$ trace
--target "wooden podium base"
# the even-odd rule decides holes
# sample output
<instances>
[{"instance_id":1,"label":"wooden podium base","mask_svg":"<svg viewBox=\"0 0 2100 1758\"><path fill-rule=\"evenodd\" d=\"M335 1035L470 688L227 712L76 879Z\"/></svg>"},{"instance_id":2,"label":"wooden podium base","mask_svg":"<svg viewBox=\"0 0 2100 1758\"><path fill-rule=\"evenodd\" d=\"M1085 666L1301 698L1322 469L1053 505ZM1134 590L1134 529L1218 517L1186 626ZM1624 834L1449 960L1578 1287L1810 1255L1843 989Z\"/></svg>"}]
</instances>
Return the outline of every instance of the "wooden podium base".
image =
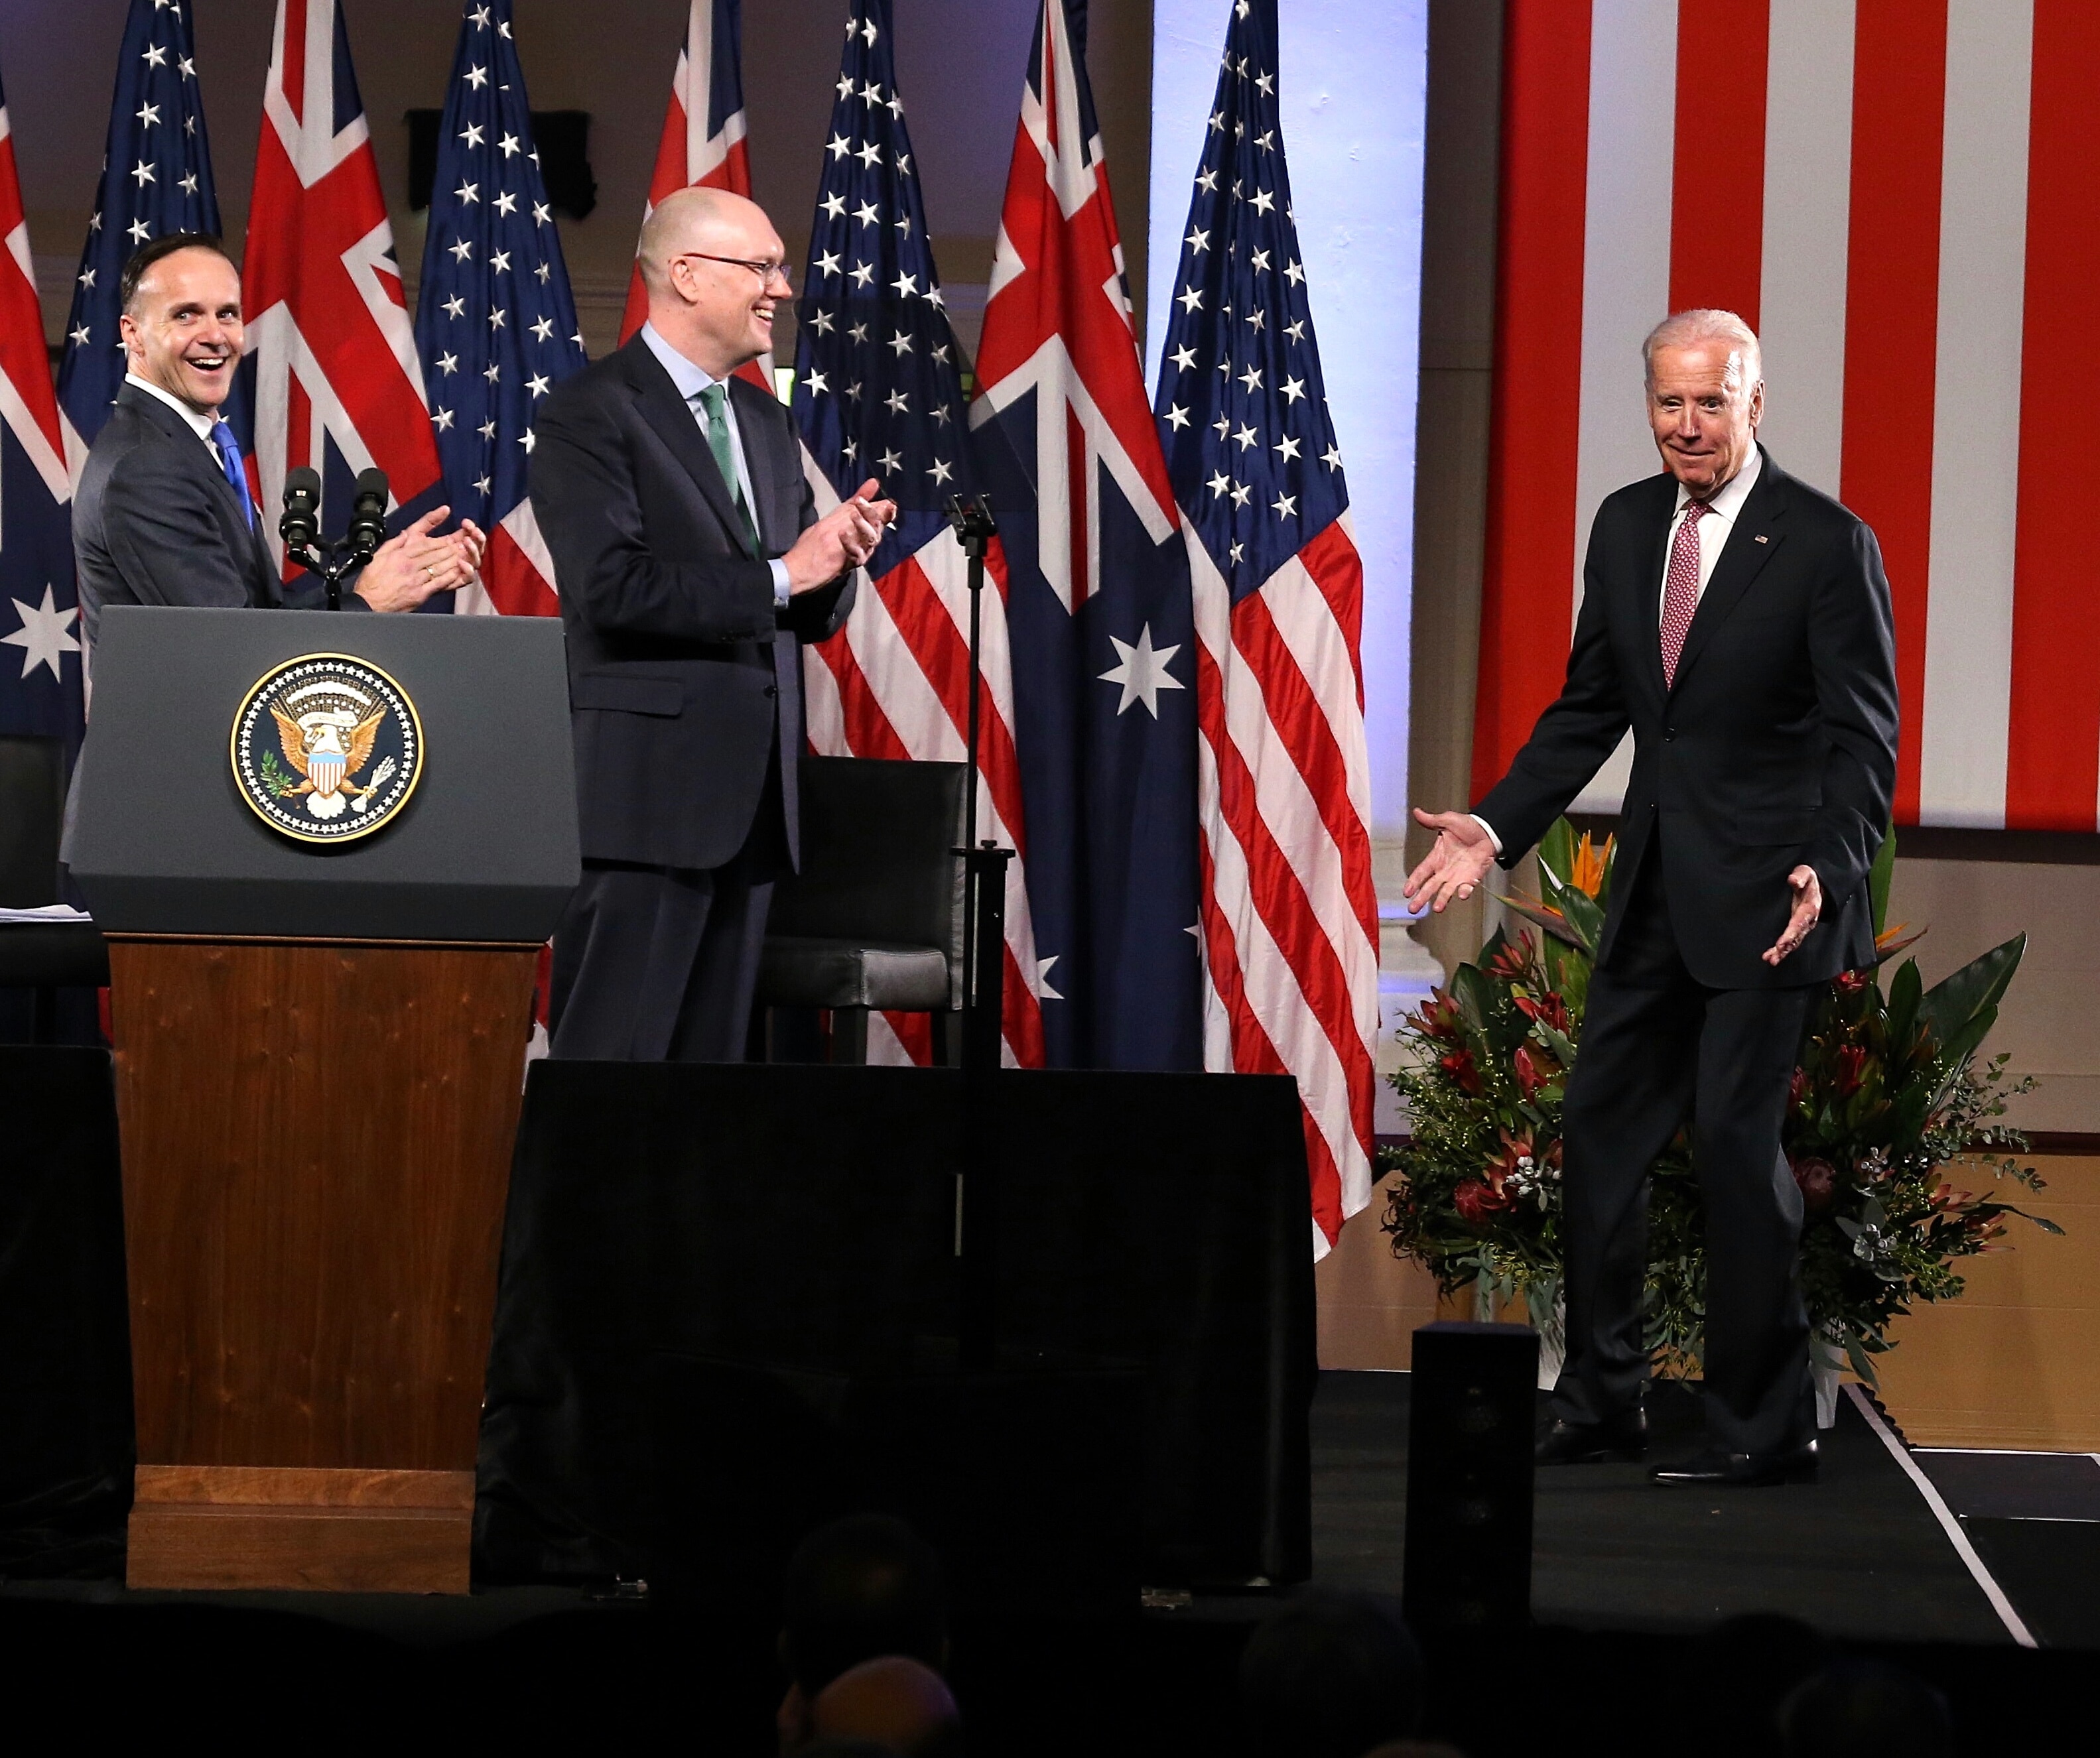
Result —
<instances>
[{"instance_id":1,"label":"wooden podium base","mask_svg":"<svg viewBox=\"0 0 2100 1758\"><path fill-rule=\"evenodd\" d=\"M126 1580L134 1587L466 1592L479 1416L493 1313L500 1235L528 1037L536 946L111 937L112 1020L121 1140L138 1456Z\"/></svg>"},{"instance_id":2,"label":"wooden podium base","mask_svg":"<svg viewBox=\"0 0 2100 1758\"><path fill-rule=\"evenodd\" d=\"M222 1589L254 1588L455 1593L467 1593L475 1478L472 1471L412 1471L139 1465L129 1529L126 1581L133 1588Z\"/></svg>"}]
</instances>

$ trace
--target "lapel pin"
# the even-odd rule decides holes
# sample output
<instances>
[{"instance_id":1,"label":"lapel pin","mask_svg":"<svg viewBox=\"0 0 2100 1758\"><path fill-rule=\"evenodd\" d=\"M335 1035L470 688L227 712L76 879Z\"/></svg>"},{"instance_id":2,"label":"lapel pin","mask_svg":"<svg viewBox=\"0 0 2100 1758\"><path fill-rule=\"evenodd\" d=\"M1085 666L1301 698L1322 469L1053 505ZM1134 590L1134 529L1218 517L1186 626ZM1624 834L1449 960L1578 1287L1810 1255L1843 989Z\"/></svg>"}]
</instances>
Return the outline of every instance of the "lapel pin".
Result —
<instances>
[{"instance_id":1,"label":"lapel pin","mask_svg":"<svg viewBox=\"0 0 2100 1758\"><path fill-rule=\"evenodd\" d=\"M1759 544L1765 544L1769 540L1765 534L1756 534L1754 538L1754 541Z\"/></svg>"}]
</instances>

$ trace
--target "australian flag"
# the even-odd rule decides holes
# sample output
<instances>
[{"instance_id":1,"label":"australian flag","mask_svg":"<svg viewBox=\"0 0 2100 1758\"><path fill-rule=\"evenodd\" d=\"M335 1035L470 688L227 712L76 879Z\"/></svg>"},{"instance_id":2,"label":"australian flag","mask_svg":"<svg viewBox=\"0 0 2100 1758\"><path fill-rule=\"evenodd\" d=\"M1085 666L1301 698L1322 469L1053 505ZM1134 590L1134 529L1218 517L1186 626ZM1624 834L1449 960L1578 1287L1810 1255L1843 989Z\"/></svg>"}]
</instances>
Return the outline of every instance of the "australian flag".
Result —
<instances>
[{"instance_id":1,"label":"australian flag","mask_svg":"<svg viewBox=\"0 0 2100 1758\"><path fill-rule=\"evenodd\" d=\"M164 0L132 0L119 55L102 178L77 274L58 381L60 401L69 430L68 455L75 476L116 399L126 371L126 356L119 330L121 274L127 258L143 244L178 231L217 235L221 228L188 7ZM236 408L227 414L245 443L249 430L244 414ZM232 402L245 400L237 385Z\"/></svg>"},{"instance_id":2,"label":"australian flag","mask_svg":"<svg viewBox=\"0 0 2100 1758\"><path fill-rule=\"evenodd\" d=\"M1194 622L1187 553L1136 348L1117 227L1084 68L1084 0L1044 0L1035 30L979 349L980 392L971 413L980 482L997 509L1008 570L1006 612L1028 844L1028 879L1048 1058L1053 1065L1167 1068L1202 1065Z\"/></svg>"},{"instance_id":3,"label":"australian flag","mask_svg":"<svg viewBox=\"0 0 2100 1758\"><path fill-rule=\"evenodd\" d=\"M414 333L453 516L473 520L491 535L481 584L460 592L456 610L558 615L552 559L538 531L525 488L535 408L554 385L585 363L585 350L557 231L532 136L527 95L512 30L512 0L470 0L465 10L439 134Z\"/></svg>"},{"instance_id":4,"label":"australian flag","mask_svg":"<svg viewBox=\"0 0 2100 1758\"><path fill-rule=\"evenodd\" d=\"M0 92L0 734L55 738L63 742L68 765L78 746L82 725L82 661L70 538L69 485L60 420L54 393L4 94Z\"/></svg>"}]
</instances>

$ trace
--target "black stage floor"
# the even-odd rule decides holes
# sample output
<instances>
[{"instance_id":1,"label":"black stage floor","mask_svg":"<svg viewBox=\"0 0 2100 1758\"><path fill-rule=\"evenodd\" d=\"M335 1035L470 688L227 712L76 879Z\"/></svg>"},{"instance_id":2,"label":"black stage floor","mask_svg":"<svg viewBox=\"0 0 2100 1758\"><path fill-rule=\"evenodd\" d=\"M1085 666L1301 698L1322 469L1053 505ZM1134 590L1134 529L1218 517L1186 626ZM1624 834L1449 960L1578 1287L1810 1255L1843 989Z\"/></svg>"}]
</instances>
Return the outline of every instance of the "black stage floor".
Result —
<instances>
[{"instance_id":1,"label":"black stage floor","mask_svg":"<svg viewBox=\"0 0 2100 1758\"><path fill-rule=\"evenodd\" d=\"M1849 1397L1840 1399L1838 1425L1822 1436L1819 1483L1714 1495L1657 1487L1638 1465L1598 1465L1542 1470L1537 1479L1533 1599L1537 1619L1579 1628L1696 1632L1737 1613L1779 1612L1798 1617L1835 1638L1860 1641L2005 1642L2013 1638L1918 1490ZM1313 1408L1315 1579L1335 1585L1398 1593L1402 1572L1409 1376L1398 1373L1326 1373ZM1683 1386L1662 1382L1651 1398L1654 1456L1692 1450L1699 1438L1696 1397ZM2005 1476L1975 1456L1964 1456L1976 1495ZM2070 1456L2094 1474L2095 1503L2100 1503L2100 1469L2083 1456ZM2100 1505L2084 1503L2085 1520L2100 1519Z\"/></svg>"}]
</instances>

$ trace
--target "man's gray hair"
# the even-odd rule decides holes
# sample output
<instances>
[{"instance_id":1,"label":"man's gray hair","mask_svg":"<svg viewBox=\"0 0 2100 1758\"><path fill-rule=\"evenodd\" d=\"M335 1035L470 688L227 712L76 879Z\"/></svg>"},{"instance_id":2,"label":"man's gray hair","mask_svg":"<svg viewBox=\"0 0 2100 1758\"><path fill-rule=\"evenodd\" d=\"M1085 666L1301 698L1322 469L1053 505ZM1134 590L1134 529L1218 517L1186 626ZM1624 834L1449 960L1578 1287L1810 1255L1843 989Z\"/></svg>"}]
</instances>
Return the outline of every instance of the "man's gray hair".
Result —
<instances>
[{"instance_id":1,"label":"man's gray hair","mask_svg":"<svg viewBox=\"0 0 2100 1758\"><path fill-rule=\"evenodd\" d=\"M1730 388L1746 392L1762 381L1761 345L1754 331L1735 312L1717 308L1695 308L1669 315L1648 333L1642 347L1645 383L1653 386L1653 358L1658 348L1685 346L1703 341L1718 341L1729 344L1734 354L1730 375Z\"/></svg>"}]
</instances>

